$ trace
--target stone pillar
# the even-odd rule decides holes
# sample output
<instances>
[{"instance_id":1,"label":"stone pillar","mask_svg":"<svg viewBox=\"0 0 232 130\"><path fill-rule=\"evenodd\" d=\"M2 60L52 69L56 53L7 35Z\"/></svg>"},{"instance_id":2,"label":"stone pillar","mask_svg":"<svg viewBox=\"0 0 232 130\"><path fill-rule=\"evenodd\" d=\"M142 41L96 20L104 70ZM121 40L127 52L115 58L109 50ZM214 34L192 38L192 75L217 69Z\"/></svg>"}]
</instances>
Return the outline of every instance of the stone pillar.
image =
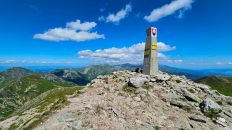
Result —
<instances>
[{"instance_id":1,"label":"stone pillar","mask_svg":"<svg viewBox=\"0 0 232 130\"><path fill-rule=\"evenodd\" d=\"M147 35L145 47L144 56L143 73L149 75L156 75L158 72L158 63L157 59L158 57L157 48L158 50L157 41L157 28L151 27L146 30Z\"/></svg>"}]
</instances>

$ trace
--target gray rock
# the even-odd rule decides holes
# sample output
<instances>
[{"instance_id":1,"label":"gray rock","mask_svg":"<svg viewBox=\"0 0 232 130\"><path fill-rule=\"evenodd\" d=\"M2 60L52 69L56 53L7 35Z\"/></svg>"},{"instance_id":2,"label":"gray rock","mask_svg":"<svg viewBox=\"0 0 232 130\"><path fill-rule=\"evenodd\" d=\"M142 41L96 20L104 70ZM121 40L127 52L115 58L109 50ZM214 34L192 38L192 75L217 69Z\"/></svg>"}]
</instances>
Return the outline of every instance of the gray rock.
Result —
<instances>
[{"instance_id":1,"label":"gray rock","mask_svg":"<svg viewBox=\"0 0 232 130\"><path fill-rule=\"evenodd\" d=\"M226 106L228 107L224 107L223 109L228 112L232 114L232 106Z\"/></svg>"},{"instance_id":2,"label":"gray rock","mask_svg":"<svg viewBox=\"0 0 232 130\"><path fill-rule=\"evenodd\" d=\"M190 107L187 103L181 101L175 100L170 100L170 104L174 106L176 106L180 108L186 109L188 109L186 108L191 109L191 105Z\"/></svg>"},{"instance_id":3,"label":"gray rock","mask_svg":"<svg viewBox=\"0 0 232 130\"><path fill-rule=\"evenodd\" d=\"M203 112L207 113L214 112L216 115L216 113L220 113L221 112L221 108L216 102L209 98L206 98L205 100L200 103L200 107Z\"/></svg>"},{"instance_id":4,"label":"gray rock","mask_svg":"<svg viewBox=\"0 0 232 130\"><path fill-rule=\"evenodd\" d=\"M150 81L152 82L156 82L156 79L155 78L151 78Z\"/></svg>"},{"instance_id":5,"label":"gray rock","mask_svg":"<svg viewBox=\"0 0 232 130\"><path fill-rule=\"evenodd\" d=\"M149 125L151 124L145 123L140 124L143 126L148 130L156 130L152 127L154 126Z\"/></svg>"},{"instance_id":6,"label":"gray rock","mask_svg":"<svg viewBox=\"0 0 232 130\"><path fill-rule=\"evenodd\" d=\"M198 115L190 115L189 118L191 120L203 123L206 123L206 119L202 116Z\"/></svg>"},{"instance_id":7,"label":"gray rock","mask_svg":"<svg viewBox=\"0 0 232 130\"><path fill-rule=\"evenodd\" d=\"M191 101L198 102L198 103L202 101L201 100L199 97L185 89L181 89L183 95L187 100Z\"/></svg>"},{"instance_id":8,"label":"gray rock","mask_svg":"<svg viewBox=\"0 0 232 130\"><path fill-rule=\"evenodd\" d=\"M129 83L128 82L129 86L131 86L137 88L141 87L145 84L144 83L149 81L147 78L143 77L137 77L139 76L130 78Z\"/></svg>"},{"instance_id":9,"label":"gray rock","mask_svg":"<svg viewBox=\"0 0 232 130\"><path fill-rule=\"evenodd\" d=\"M128 126L127 127L126 125L125 130L133 130Z\"/></svg>"},{"instance_id":10,"label":"gray rock","mask_svg":"<svg viewBox=\"0 0 232 130\"><path fill-rule=\"evenodd\" d=\"M210 87L206 85L202 84L197 84L197 88L198 87L203 91L208 94L210 93Z\"/></svg>"},{"instance_id":11,"label":"gray rock","mask_svg":"<svg viewBox=\"0 0 232 130\"><path fill-rule=\"evenodd\" d=\"M223 113L227 116L231 118L232 118L232 113L229 112L224 110Z\"/></svg>"},{"instance_id":12,"label":"gray rock","mask_svg":"<svg viewBox=\"0 0 232 130\"><path fill-rule=\"evenodd\" d=\"M92 109L92 105L88 103L88 104L85 105L85 109Z\"/></svg>"},{"instance_id":13,"label":"gray rock","mask_svg":"<svg viewBox=\"0 0 232 130\"><path fill-rule=\"evenodd\" d=\"M81 127L81 123L82 125L81 121L72 121L74 122L70 122L69 125L71 128L76 129L80 129Z\"/></svg>"},{"instance_id":14,"label":"gray rock","mask_svg":"<svg viewBox=\"0 0 232 130\"><path fill-rule=\"evenodd\" d=\"M216 121L215 119L215 123L216 123L224 127L226 127L227 126L226 121L224 118L218 117Z\"/></svg>"},{"instance_id":15,"label":"gray rock","mask_svg":"<svg viewBox=\"0 0 232 130\"><path fill-rule=\"evenodd\" d=\"M160 75L156 75L155 78L159 81L166 81L170 79L172 77L166 74L158 74Z\"/></svg>"},{"instance_id":16,"label":"gray rock","mask_svg":"<svg viewBox=\"0 0 232 130\"><path fill-rule=\"evenodd\" d=\"M141 98L136 96L132 98L134 99L134 100L138 102L142 101L141 100Z\"/></svg>"},{"instance_id":17,"label":"gray rock","mask_svg":"<svg viewBox=\"0 0 232 130\"><path fill-rule=\"evenodd\" d=\"M232 105L232 97L226 96L225 95L224 100L227 104ZM231 108L231 114L232 112L232 106Z\"/></svg>"}]
</instances>

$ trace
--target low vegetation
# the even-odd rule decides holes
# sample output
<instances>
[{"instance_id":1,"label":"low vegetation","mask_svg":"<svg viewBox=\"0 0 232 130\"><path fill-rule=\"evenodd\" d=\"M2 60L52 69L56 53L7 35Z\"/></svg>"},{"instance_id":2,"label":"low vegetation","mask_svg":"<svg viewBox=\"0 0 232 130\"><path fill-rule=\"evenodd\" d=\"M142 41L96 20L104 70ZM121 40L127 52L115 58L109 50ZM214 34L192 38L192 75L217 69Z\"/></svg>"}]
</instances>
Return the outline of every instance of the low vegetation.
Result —
<instances>
[{"instance_id":1,"label":"low vegetation","mask_svg":"<svg viewBox=\"0 0 232 130\"><path fill-rule=\"evenodd\" d=\"M209 76L204 78L203 78L199 80L196 81L202 83L209 85L210 87L211 85L211 88L216 90L221 93L228 96L232 96L232 77L215 76Z\"/></svg>"},{"instance_id":2,"label":"low vegetation","mask_svg":"<svg viewBox=\"0 0 232 130\"><path fill-rule=\"evenodd\" d=\"M71 85L67 83L59 82L55 82L44 79L34 75L29 76L18 79L8 79L3 81L0 85L0 104L1 102L0 109L0 120L2 120L9 117L11 114L15 112L15 110L20 108L25 103L36 97L41 94L55 88L64 87L70 87Z\"/></svg>"},{"instance_id":3,"label":"low vegetation","mask_svg":"<svg viewBox=\"0 0 232 130\"><path fill-rule=\"evenodd\" d=\"M83 87L69 87L65 88L57 88L47 91L46 94L41 94L37 99L32 101L31 103L35 102L34 101L38 103L33 105L29 108L26 107L26 110L22 109L20 113L15 113L15 115L20 115L20 117L24 117L23 121L19 124L13 123L10 127L11 130L18 129L29 130L35 127L36 126L50 115L54 110L59 108L63 106L63 105L67 103L67 95L71 95L76 94L75 96L79 95L78 94L78 90L79 90ZM35 116L31 118L25 118L29 116L28 115L27 111L29 111L36 114L35 115ZM30 107L30 103L25 105L29 105ZM38 100L40 101L35 101Z\"/></svg>"},{"instance_id":4,"label":"low vegetation","mask_svg":"<svg viewBox=\"0 0 232 130\"><path fill-rule=\"evenodd\" d=\"M37 119L33 121L26 125L28 126L23 129L27 130L34 128L37 124L39 124L44 118L48 117L48 115L52 113L50 112L58 108L63 106L63 105L67 103L67 99L66 95L71 95L75 92L81 89L83 87L71 87L67 88L57 88L53 90L51 90L49 95L41 101L36 109L37 109L39 113L43 113L43 114L35 118Z\"/></svg>"}]
</instances>

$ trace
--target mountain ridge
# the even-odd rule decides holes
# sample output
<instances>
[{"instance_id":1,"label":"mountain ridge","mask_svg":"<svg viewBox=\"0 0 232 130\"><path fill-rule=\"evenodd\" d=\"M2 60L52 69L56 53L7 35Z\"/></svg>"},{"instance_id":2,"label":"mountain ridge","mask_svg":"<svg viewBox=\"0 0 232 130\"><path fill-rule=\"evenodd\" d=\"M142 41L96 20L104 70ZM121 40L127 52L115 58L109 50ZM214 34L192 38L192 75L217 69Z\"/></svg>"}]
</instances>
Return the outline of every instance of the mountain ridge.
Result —
<instances>
[{"instance_id":1,"label":"mountain ridge","mask_svg":"<svg viewBox=\"0 0 232 130\"><path fill-rule=\"evenodd\" d=\"M225 96L205 85L196 83L182 76L171 75L161 72L155 76L150 76L128 71L117 71L109 75L99 76L88 84L85 88L81 90L81 94L77 97L70 98L68 99L70 103L52 115L42 123L35 127L35 130L56 129L62 128L67 129L115 129L119 130L132 129L142 129L146 130L165 129L171 129L175 130L184 129L231 129L232 127L231 108L232 110L231 102L232 97Z\"/></svg>"},{"instance_id":2,"label":"mountain ridge","mask_svg":"<svg viewBox=\"0 0 232 130\"><path fill-rule=\"evenodd\" d=\"M218 90L221 93L228 96L232 96L232 77L228 77L216 75L216 76L211 75L211 76L204 77L200 79L196 80L196 82L202 83L206 84L210 86L214 89Z\"/></svg>"},{"instance_id":3,"label":"mountain ridge","mask_svg":"<svg viewBox=\"0 0 232 130\"><path fill-rule=\"evenodd\" d=\"M23 68L19 67L15 67L5 71L0 72L0 102L8 102L4 105L0 105L1 112L0 115L1 119L4 119L18 108L22 106L26 101L39 95L51 89L59 87L63 87L68 86L68 87L78 85L85 85L95 78L100 75L105 75L110 74L116 71L122 71L128 70L132 71L142 66L141 65L137 65L125 64L114 66L103 64L105 65L100 65L90 66L85 68L75 69L59 69L49 72L34 72L30 70ZM208 78L206 77L195 81L197 81L208 85L222 93L229 96L232 96L231 91L232 93L231 87L226 87L229 85L225 83L218 85L217 86L218 82L222 82L226 80L220 80L220 81L213 79L204 83L202 79ZM177 74L181 75L184 73L172 72L173 68L166 66L160 67L162 68L171 74ZM29 95L26 98L25 95ZM213 85L209 83L214 83ZM215 88L215 84L217 85ZM232 82L230 85L231 86Z\"/></svg>"}]
</instances>

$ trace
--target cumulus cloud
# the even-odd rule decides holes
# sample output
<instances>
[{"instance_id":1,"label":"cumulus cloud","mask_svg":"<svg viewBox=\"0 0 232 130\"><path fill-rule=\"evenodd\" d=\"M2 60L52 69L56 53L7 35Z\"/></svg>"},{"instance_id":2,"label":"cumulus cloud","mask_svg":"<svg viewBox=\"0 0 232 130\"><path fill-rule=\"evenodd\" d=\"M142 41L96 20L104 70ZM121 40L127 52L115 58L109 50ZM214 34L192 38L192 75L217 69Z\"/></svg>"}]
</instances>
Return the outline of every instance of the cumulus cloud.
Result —
<instances>
[{"instance_id":1,"label":"cumulus cloud","mask_svg":"<svg viewBox=\"0 0 232 130\"><path fill-rule=\"evenodd\" d=\"M170 15L179 10L180 10L179 15L179 16L177 17L182 18L184 10L185 11L191 9L192 6L191 5L193 2L193 0L175 0L173 1L169 4L167 4L159 8L153 10L149 15L144 17L144 19L150 22L153 22L158 20L166 16Z\"/></svg>"},{"instance_id":2,"label":"cumulus cloud","mask_svg":"<svg viewBox=\"0 0 232 130\"><path fill-rule=\"evenodd\" d=\"M158 48L160 52L171 51L176 49L176 47L175 46L171 46L166 44L162 42L158 42L157 45L158 43Z\"/></svg>"},{"instance_id":3,"label":"cumulus cloud","mask_svg":"<svg viewBox=\"0 0 232 130\"><path fill-rule=\"evenodd\" d=\"M39 39L51 41L66 41L70 40L71 41L75 41L77 42L89 40L96 39L104 38L104 36L103 34L99 34L96 32L91 32L89 31L97 25L95 22L83 22L82 24L80 20L75 20L77 21L71 22L66 23L66 27L64 28L59 27L57 28L50 29L43 33L39 34L35 34L33 38L35 39Z\"/></svg>"},{"instance_id":4,"label":"cumulus cloud","mask_svg":"<svg viewBox=\"0 0 232 130\"><path fill-rule=\"evenodd\" d=\"M125 7L125 8L122 9L115 14L109 14L107 17L101 16L97 19L100 21L104 21L117 24L123 19L132 11L132 7L131 4L127 4Z\"/></svg>"},{"instance_id":5,"label":"cumulus cloud","mask_svg":"<svg viewBox=\"0 0 232 130\"><path fill-rule=\"evenodd\" d=\"M95 32L91 33L93 32L80 31L78 32L75 30L70 29L66 28L53 28L55 29L51 29L46 32L42 34L36 34L35 33L34 38L39 39L41 39L51 41L66 41L68 40L80 42L78 41L84 41L94 39L104 38L104 35L99 35L99 34Z\"/></svg>"},{"instance_id":6,"label":"cumulus cloud","mask_svg":"<svg viewBox=\"0 0 232 130\"><path fill-rule=\"evenodd\" d=\"M78 56L83 59L88 59L92 60L96 62L107 63L130 63L135 64L142 63L144 56L143 58L144 53L144 49L145 43L138 43L128 47L116 48L114 47L106 49L100 50L102 49L95 50L97 51L87 50L83 50L78 52ZM158 43L158 48L160 51L158 54L158 56L159 60L168 61L166 62L171 62L172 60L162 53L160 52L170 51L175 49L175 47L171 47L171 46L166 44L162 42Z\"/></svg>"},{"instance_id":7,"label":"cumulus cloud","mask_svg":"<svg viewBox=\"0 0 232 130\"><path fill-rule=\"evenodd\" d=\"M77 30L86 31L87 31L93 28L97 25L95 22L83 22L82 24L80 20L75 20L77 21L71 22L66 23L66 27Z\"/></svg>"}]
</instances>

